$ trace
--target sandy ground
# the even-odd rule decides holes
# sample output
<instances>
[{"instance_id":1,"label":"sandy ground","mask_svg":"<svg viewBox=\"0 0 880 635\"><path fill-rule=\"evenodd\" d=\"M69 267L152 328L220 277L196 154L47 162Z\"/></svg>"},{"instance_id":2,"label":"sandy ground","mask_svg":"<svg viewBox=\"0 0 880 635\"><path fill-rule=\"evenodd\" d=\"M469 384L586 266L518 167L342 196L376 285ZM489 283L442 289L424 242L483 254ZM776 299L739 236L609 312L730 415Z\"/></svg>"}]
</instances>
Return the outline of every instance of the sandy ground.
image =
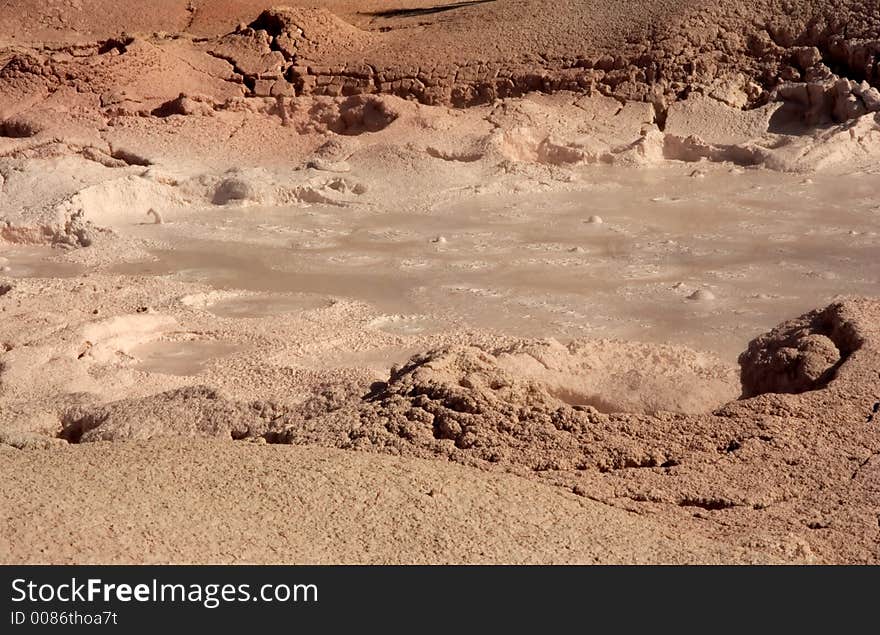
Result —
<instances>
[{"instance_id":1,"label":"sandy ground","mask_svg":"<svg viewBox=\"0 0 880 635\"><path fill-rule=\"evenodd\" d=\"M329 2L267 11L258 2L160 2L147 13L132 3L6 3L0 14L0 560L7 562L716 562L876 563L880 557L880 363L880 264L878 16L874 2L839 2L831 19L824 2L758 3L721 9L702 2L569 3L551 15L531 0L458 3Z\"/></svg>"},{"instance_id":2,"label":"sandy ground","mask_svg":"<svg viewBox=\"0 0 880 635\"><path fill-rule=\"evenodd\" d=\"M483 473L451 464L312 448L222 443L145 442L87 446L81 450L39 454L3 449L4 460L11 467L4 491L19 516L33 519L28 525L6 521L1 543L9 562L46 563L169 562L324 563L422 564L429 563L686 563L696 558L706 562L772 562L767 555L695 536L681 536L662 525L555 488L507 475ZM64 501L56 500L59 489L67 492ZM39 484L28 477L40 473Z\"/></svg>"}]
</instances>

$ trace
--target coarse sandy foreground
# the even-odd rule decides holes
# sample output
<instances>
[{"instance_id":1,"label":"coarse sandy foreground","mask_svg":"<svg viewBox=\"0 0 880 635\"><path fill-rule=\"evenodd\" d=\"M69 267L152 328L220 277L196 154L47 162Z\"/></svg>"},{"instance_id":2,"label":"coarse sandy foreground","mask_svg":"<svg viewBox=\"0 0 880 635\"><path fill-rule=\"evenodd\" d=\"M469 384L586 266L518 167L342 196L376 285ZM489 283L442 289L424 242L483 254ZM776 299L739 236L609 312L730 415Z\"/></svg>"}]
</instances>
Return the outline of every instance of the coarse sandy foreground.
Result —
<instances>
[{"instance_id":1,"label":"coarse sandy foreground","mask_svg":"<svg viewBox=\"0 0 880 635\"><path fill-rule=\"evenodd\" d=\"M272 8L257 0L129 2L13 0L0 9L0 562L148 563L879 563L880 559L880 77L880 5L870 1L568 2L551 12L538 0L336 2Z\"/></svg>"},{"instance_id":2,"label":"coarse sandy foreground","mask_svg":"<svg viewBox=\"0 0 880 635\"><path fill-rule=\"evenodd\" d=\"M486 473L448 463L309 447L265 446L219 442L151 441L87 446L76 452L42 453L20 452L4 447L1 453L10 464L8 499L28 524L11 523L0 544L13 561L71 563L137 562L141 563L188 562L273 563L279 562L420 564L435 563L686 563L697 559L706 563L782 561L758 549L740 548L698 535L681 535L659 522L607 506L542 483L498 473ZM66 491L64 500L57 499L57 491Z\"/></svg>"}]
</instances>

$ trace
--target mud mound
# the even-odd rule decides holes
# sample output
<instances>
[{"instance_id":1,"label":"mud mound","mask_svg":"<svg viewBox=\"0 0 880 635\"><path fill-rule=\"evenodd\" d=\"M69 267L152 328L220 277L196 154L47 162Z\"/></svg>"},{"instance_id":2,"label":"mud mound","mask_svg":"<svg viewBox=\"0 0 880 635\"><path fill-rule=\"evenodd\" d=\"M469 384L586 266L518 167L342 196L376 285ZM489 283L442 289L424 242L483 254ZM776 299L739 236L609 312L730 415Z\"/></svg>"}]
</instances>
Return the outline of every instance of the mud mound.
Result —
<instances>
[{"instance_id":1,"label":"mud mound","mask_svg":"<svg viewBox=\"0 0 880 635\"><path fill-rule=\"evenodd\" d=\"M441 349L414 356L404 366L392 368L388 381L368 386L356 384L334 386L283 413L271 404L230 402L208 388L186 389L67 414L63 437L74 441L171 436L263 437L275 443L305 443L424 456L445 456L468 463L475 461L501 462L534 470L612 469L674 465L698 448L713 449L740 435L741 421L707 414L738 395L735 370L708 356L682 348L607 341L579 341L565 346L551 340L521 342L492 352L470 345ZM741 357L742 392L746 397L765 392L796 392L821 387L861 343L859 332L838 304L787 323L754 341Z\"/></svg>"},{"instance_id":2,"label":"mud mound","mask_svg":"<svg viewBox=\"0 0 880 635\"><path fill-rule=\"evenodd\" d=\"M288 118L304 133L312 132L323 133L328 131L341 135L352 136L370 132L379 132L390 125L400 116L391 100L382 96L366 95L357 95L342 100L319 98L308 104L301 104L296 102L292 105L293 111ZM301 106L307 109L301 110Z\"/></svg>"},{"instance_id":3,"label":"mud mound","mask_svg":"<svg viewBox=\"0 0 880 635\"><path fill-rule=\"evenodd\" d=\"M38 123L29 118L19 115L0 122L0 137L15 138L26 138L35 136L42 131L42 126Z\"/></svg>"},{"instance_id":4,"label":"mud mound","mask_svg":"<svg viewBox=\"0 0 880 635\"><path fill-rule=\"evenodd\" d=\"M375 386L373 391L362 400L352 401L333 411L310 417L297 412L284 418L278 431L268 433L267 440L277 443L314 444L425 457L443 456L466 463L476 460L511 463L535 469L548 467L575 469L565 458L583 456L586 449L580 438L566 431L587 428L594 409L575 410L552 396L537 383L515 380L512 375L499 367L491 355L477 348L461 348L416 356L402 368L393 369L389 382Z\"/></svg>"},{"instance_id":5,"label":"mud mound","mask_svg":"<svg viewBox=\"0 0 880 635\"><path fill-rule=\"evenodd\" d=\"M841 305L837 304L784 323L772 331L753 340L740 358L743 397L751 397L765 393L800 393L821 388L833 378L838 367L856 350L864 343L849 323L842 320Z\"/></svg>"},{"instance_id":6,"label":"mud mound","mask_svg":"<svg viewBox=\"0 0 880 635\"><path fill-rule=\"evenodd\" d=\"M351 25L325 9L284 7L264 11L251 25L241 25L232 33L206 42L201 48L210 55L229 62L246 86L257 96L288 97L295 94L314 93L336 96L370 92L368 79L370 66L344 70L345 80L340 77L326 82L315 77L322 73L308 66L313 63L330 60L353 53L370 45L374 36ZM328 66L323 72L329 75L340 70ZM342 87L353 82L359 90ZM322 87L319 92L314 89L319 83Z\"/></svg>"},{"instance_id":7,"label":"mud mound","mask_svg":"<svg viewBox=\"0 0 880 635\"><path fill-rule=\"evenodd\" d=\"M65 415L60 437L72 443L123 440L143 440L164 437L202 437L236 439L261 435L277 415L275 404L264 402L245 404L224 399L214 390L201 386L194 386L159 394L143 399L124 400L94 409L72 410Z\"/></svg>"},{"instance_id":8,"label":"mud mound","mask_svg":"<svg viewBox=\"0 0 880 635\"><path fill-rule=\"evenodd\" d=\"M256 200L258 196L252 183L243 178L233 176L222 179L217 185L212 196L212 203L216 205L225 205L231 202L243 202Z\"/></svg>"},{"instance_id":9,"label":"mud mound","mask_svg":"<svg viewBox=\"0 0 880 635\"><path fill-rule=\"evenodd\" d=\"M330 447L424 458L441 458L476 467L536 476L579 494L640 515L659 515L670 530L688 529L808 561L876 562L877 459L880 455L880 433L867 414L877 397L878 302L862 300L836 304L784 324L757 341L744 356L744 368L758 351L777 351L808 340L804 356L827 353L822 362L800 372L816 374L834 356L824 337L841 353L835 378L821 389L799 394L769 394L731 402L708 414L605 414L588 405L569 405L550 390L554 373L565 374L580 363L579 348L530 342L493 352L465 345L424 353L393 369L387 381L368 387L359 383L336 384L305 402L281 409L268 402L242 403L226 399L208 388L190 388L66 413L62 438L78 442L164 437L217 437ZM791 367L772 361L762 369L764 386L775 372L788 378ZM712 368L691 355L682 356L688 366ZM633 348L631 358L653 363L653 358ZM692 382L683 376L678 380L684 390ZM621 369L633 363L621 354ZM670 350L652 357L677 357ZM33 441L10 439L14 445Z\"/></svg>"},{"instance_id":10,"label":"mud mound","mask_svg":"<svg viewBox=\"0 0 880 635\"><path fill-rule=\"evenodd\" d=\"M249 27L255 31L264 30L272 37L271 45L273 49L281 51L288 59L318 59L324 55L345 53L359 50L371 44L375 38L373 34L362 30L345 21L327 9L294 7L279 7L264 11Z\"/></svg>"},{"instance_id":11,"label":"mud mound","mask_svg":"<svg viewBox=\"0 0 880 635\"><path fill-rule=\"evenodd\" d=\"M492 352L473 347L458 347L419 354L402 367L392 369L388 382L369 387L362 385L336 385L284 413L266 403L243 404L225 399L211 389L199 387L177 390L147 398L117 402L102 407L67 413L62 437L74 442L152 438L156 436L264 437L275 443L304 443L385 450L414 455L460 454L461 460L507 461L534 469L579 469L589 465L604 469L619 465L661 465L669 459L656 442L647 449L620 436L613 419L601 414L592 404L611 410L623 409L644 412L680 407L703 412L736 395L734 370L686 349L608 342L581 342L565 347L555 341L528 342ZM683 381L693 388L685 398L678 395Z\"/></svg>"},{"instance_id":12,"label":"mud mound","mask_svg":"<svg viewBox=\"0 0 880 635\"><path fill-rule=\"evenodd\" d=\"M615 345L608 343L578 344L566 349L557 343L531 343L491 353L477 347L459 347L429 352L412 358L405 366L393 369L388 382L375 385L367 396L316 416L293 411L281 420L277 431L269 431L267 440L283 443L314 443L346 448L378 450L417 456L443 456L466 463L481 461L506 464L535 471L596 469L603 471L635 466L644 467L673 465L686 446L687 429L679 428L674 435L660 435L682 416L664 412L641 419L634 415L607 415L582 402L592 401L608 407L630 404L643 411L647 405L640 390L653 384L649 378L639 378L632 360L662 368L670 351L616 345L620 365L604 367L611 359L602 359L597 350L610 354ZM713 370L707 387L719 380L722 388L708 400L714 406L736 391L730 369ZM697 385L704 380L685 365L668 375L670 381L662 390L678 392L681 381ZM648 396L651 408L664 398ZM590 359L597 365L594 371L586 368ZM610 392L597 396L600 387Z\"/></svg>"},{"instance_id":13,"label":"mud mound","mask_svg":"<svg viewBox=\"0 0 880 635\"><path fill-rule=\"evenodd\" d=\"M327 444L339 447L378 450L422 456L440 455L468 463L474 461L501 462L540 471L548 469L617 469L623 467L676 465L695 452L724 452L731 439L760 434L761 423L749 418L749 402L738 402L717 410L746 416L687 415L661 412L649 415L620 412L605 415L587 402L634 404L644 410L663 398L652 393L657 385L674 397L664 405L682 405L673 395L690 392L703 397L702 408L720 407L723 397L737 392L729 370L676 349L579 344L567 347L549 343L530 343L491 353L476 347L457 347L417 355L401 368L394 368L387 383L376 384L365 398L341 403L328 413L315 406L307 413L289 412L266 437L274 442ZM796 368L825 380L828 367L840 367L864 336L864 323L855 320L846 305L834 305L789 323L756 341L743 356L744 393L753 393L757 381L761 387L791 384L791 367L764 352L791 348L773 343L806 340ZM597 365L592 378L586 366L591 358ZM843 354L835 360L830 353L832 345ZM762 370L759 379L752 379L755 365ZM606 390L604 398L596 395L599 386ZM635 380L639 367L644 376Z\"/></svg>"}]
</instances>

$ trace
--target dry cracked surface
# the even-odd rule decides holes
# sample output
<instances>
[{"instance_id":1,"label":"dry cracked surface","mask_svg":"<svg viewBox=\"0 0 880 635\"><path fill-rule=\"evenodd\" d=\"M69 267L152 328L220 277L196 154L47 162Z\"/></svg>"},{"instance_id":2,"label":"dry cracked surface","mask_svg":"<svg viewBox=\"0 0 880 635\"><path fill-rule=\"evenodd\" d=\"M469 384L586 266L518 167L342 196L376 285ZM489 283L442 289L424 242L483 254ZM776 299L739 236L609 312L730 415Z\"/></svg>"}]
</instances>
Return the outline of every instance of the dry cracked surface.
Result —
<instances>
[{"instance_id":1,"label":"dry cracked surface","mask_svg":"<svg viewBox=\"0 0 880 635\"><path fill-rule=\"evenodd\" d=\"M12 0L0 9L0 557L3 562L740 563L879 563L880 554L880 317L876 186L880 139L880 9L874 1L570 2L549 11L535 0L357 2L340 0L272 8L254 0L129 2Z\"/></svg>"},{"instance_id":2,"label":"dry cracked surface","mask_svg":"<svg viewBox=\"0 0 880 635\"><path fill-rule=\"evenodd\" d=\"M157 33L183 41L171 46L225 60L234 79L258 95L324 94L332 95L380 92L414 97L427 103L471 104L535 90L585 90L592 87L625 99L648 100L661 105L685 96L697 86L717 83L716 92L742 105L763 100L779 85L802 82L817 84L836 72L857 82L877 80L877 40L880 27L874 2L857 0L832 5L816 0L724 4L678 1L620 4L604 2L567 3L547 15L535 1L494 0L486 2L404 2L389 10L384 3L323 2L308 8L296 6L267 10L257 2L198 3L168 2L147 16L129 3L119 3L97 23L81 24L93 1L80 6L24 3L6 5L6 20L18 19L16 40L24 42L49 33L59 41L130 32ZM64 54L90 58L99 53L127 53L127 41L106 39L93 50L80 48ZM229 81L231 73L210 75Z\"/></svg>"},{"instance_id":3,"label":"dry cracked surface","mask_svg":"<svg viewBox=\"0 0 880 635\"><path fill-rule=\"evenodd\" d=\"M184 24L160 11L150 20L137 19L135 10L128 21L116 22L110 38L87 41L107 29L78 29L70 7L58 7L65 20L51 29L58 41L35 47L31 41L54 12L50 6L27 13L3 52L3 88L40 90L52 94L69 88L92 98L106 115L133 114L163 116L229 108L245 97L277 98L279 111L290 97L308 95L340 96L388 94L436 105L470 106L536 91L598 93L620 100L652 103L661 128L670 104L700 93L736 108L752 108L780 100L797 105L805 122L842 121L880 109L878 58L880 30L875 3L855 0L833 6L812 0L724 5L696 2L637 3L621 7L608 3L570 3L543 17L538 3L497 0L481 3L449 4L395 11L343 10L333 2L318 8L284 7L259 12L244 2L220 21L217 7L205 7L216 16L199 29L194 21ZM7 136L27 136L32 129L27 122L12 121L3 126ZM137 75L116 91L107 80L122 68ZM22 15L15 3L5 9L7 20ZM197 4L189 3L195 15L202 13Z\"/></svg>"}]
</instances>

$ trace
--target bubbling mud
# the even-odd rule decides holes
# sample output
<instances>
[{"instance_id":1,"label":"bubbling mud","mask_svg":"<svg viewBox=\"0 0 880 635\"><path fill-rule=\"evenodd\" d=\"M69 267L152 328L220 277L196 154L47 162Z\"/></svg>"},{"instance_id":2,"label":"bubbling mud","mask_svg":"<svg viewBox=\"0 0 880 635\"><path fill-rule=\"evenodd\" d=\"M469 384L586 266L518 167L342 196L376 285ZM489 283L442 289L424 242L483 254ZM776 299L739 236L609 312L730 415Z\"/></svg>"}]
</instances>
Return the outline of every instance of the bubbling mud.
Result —
<instances>
[{"instance_id":1,"label":"bubbling mud","mask_svg":"<svg viewBox=\"0 0 880 635\"><path fill-rule=\"evenodd\" d=\"M611 168L582 173L583 182L562 191L484 194L435 203L430 209L401 212L364 205L255 208L194 211L163 226L122 226L119 230L171 246L153 253L155 260L121 264L112 270L127 275L160 275L205 283L217 289L259 292L269 314L291 294L362 301L390 315L419 315L426 324L464 324L518 337L553 337L563 341L583 337L610 337L658 343L674 343L714 352L733 362L750 338L774 322L842 293L871 294L878 288L880 272L875 255L880 246L875 204L870 196L878 176L868 174L810 180L759 171L704 170L703 179L692 179L689 171L672 168L629 172ZM404 336L425 331L400 318L384 326Z\"/></svg>"}]
</instances>

